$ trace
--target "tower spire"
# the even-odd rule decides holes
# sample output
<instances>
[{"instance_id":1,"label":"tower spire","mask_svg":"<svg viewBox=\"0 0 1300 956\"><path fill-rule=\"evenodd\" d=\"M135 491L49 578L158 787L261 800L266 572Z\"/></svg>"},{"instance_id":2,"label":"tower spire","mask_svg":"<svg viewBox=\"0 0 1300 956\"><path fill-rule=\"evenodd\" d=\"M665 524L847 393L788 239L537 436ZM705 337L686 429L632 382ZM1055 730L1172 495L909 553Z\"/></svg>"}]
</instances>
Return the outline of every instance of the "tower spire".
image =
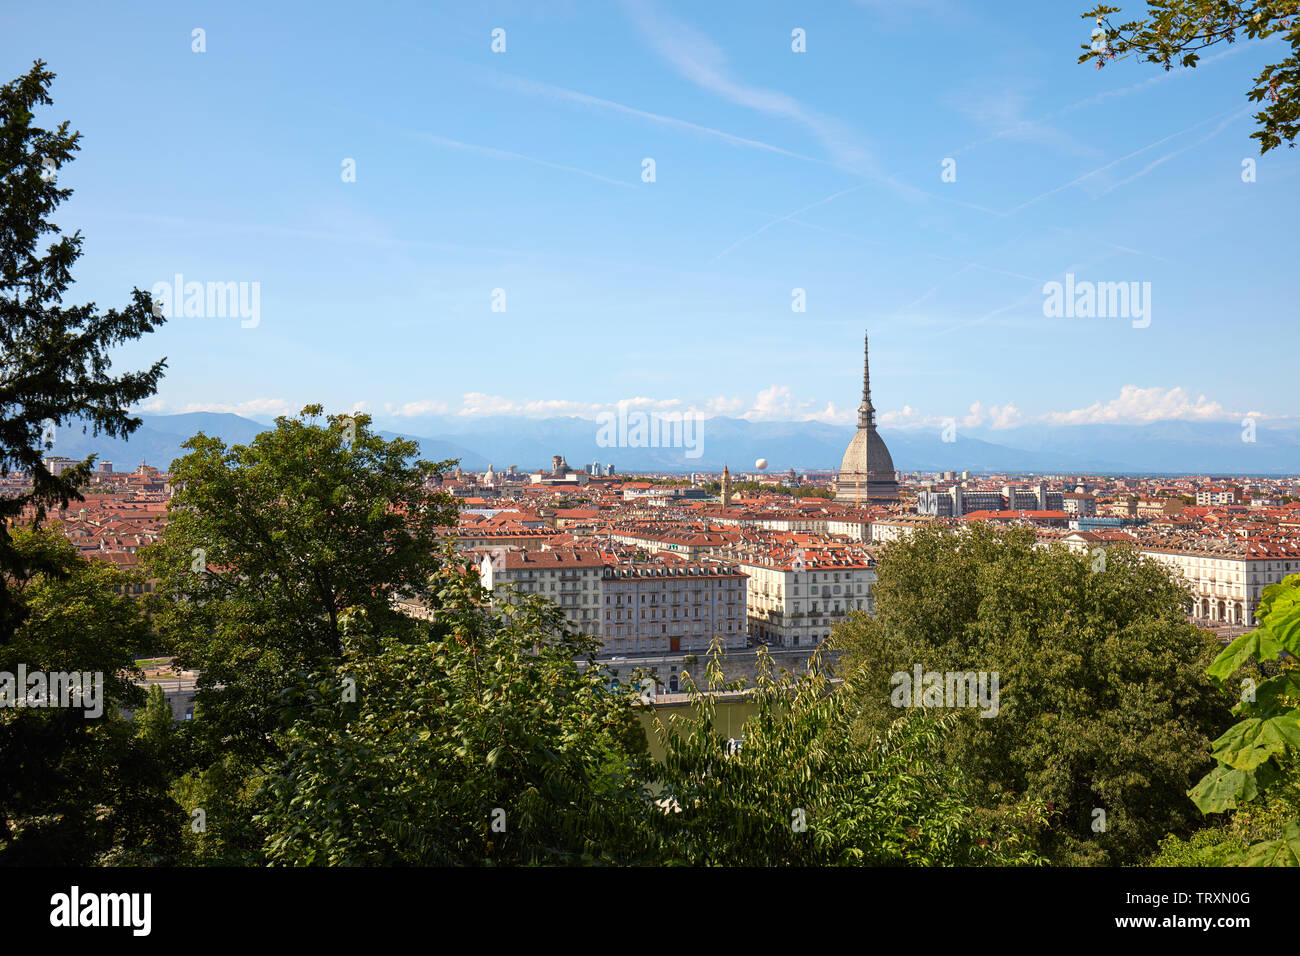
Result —
<instances>
[{"instance_id":1,"label":"tower spire","mask_svg":"<svg viewBox=\"0 0 1300 956\"><path fill-rule=\"evenodd\" d=\"M859 409L858 422L858 428L868 427L875 424L874 417L874 407L871 402L870 393L869 366L869 337L864 331L864 372L862 402Z\"/></svg>"}]
</instances>

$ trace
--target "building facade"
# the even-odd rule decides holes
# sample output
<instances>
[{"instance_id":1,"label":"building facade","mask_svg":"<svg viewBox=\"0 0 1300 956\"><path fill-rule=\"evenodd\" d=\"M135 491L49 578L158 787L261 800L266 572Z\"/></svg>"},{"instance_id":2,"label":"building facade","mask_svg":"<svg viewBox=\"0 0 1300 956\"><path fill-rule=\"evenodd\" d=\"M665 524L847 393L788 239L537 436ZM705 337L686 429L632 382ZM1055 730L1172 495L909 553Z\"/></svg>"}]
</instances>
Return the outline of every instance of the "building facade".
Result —
<instances>
[{"instance_id":1,"label":"building facade","mask_svg":"<svg viewBox=\"0 0 1300 956\"><path fill-rule=\"evenodd\" d=\"M1300 571L1300 546L1282 542L1248 540L1236 542L1211 540L1201 544L1143 545L1142 552L1176 571L1187 584L1191 600L1191 618L1202 624L1252 627L1258 624L1256 616L1261 593L1265 587Z\"/></svg>"},{"instance_id":2,"label":"building facade","mask_svg":"<svg viewBox=\"0 0 1300 956\"><path fill-rule=\"evenodd\" d=\"M493 603L515 601L524 595L539 594L558 605L571 628L602 640L602 654L638 654L707 651L715 637L722 639L726 648L737 649L747 646L746 575L735 565L674 560L623 562L599 551L580 548L557 548L541 551L520 552L499 550L483 556L478 569L483 584L493 592Z\"/></svg>"},{"instance_id":3,"label":"building facade","mask_svg":"<svg viewBox=\"0 0 1300 956\"><path fill-rule=\"evenodd\" d=\"M499 549L483 556L480 565L480 577L484 586L493 592L493 601L510 601L512 586L521 595L536 594L551 600L560 607L570 625L576 630L592 636L601 637L601 617L602 575L607 560L599 551L575 548L559 548L539 551L518 551Z\"/></svg>"},{"instance_id":4,"label":"building facade","mask_svg":"<svg viewBox=\"0 0 1300 956\"><path fill-rule=\"evenodd\" d=\"M735 565L682 563L675 562L608 565L602 569L602 636L604 654L645 653L706 652L715 638L721 638L727 649L743 649L748 643L746 609L746 575Z\"/></svg>"},{"instance_id":5,"label":"building facade","mask_svg":"<svg viewBox=\"0 0 1300 956\"><path fill-rule=\"evenodd\" d=\"M748 557L739 566L748 576L748 605L749 629L755 639L783 647L815 647L828 638L832 630L853 611L874 612L873 585L876 579L874 559L864 553L850 555L838 551L834 557L812 556L797 552Z\"/></svg>"}]
</instances>

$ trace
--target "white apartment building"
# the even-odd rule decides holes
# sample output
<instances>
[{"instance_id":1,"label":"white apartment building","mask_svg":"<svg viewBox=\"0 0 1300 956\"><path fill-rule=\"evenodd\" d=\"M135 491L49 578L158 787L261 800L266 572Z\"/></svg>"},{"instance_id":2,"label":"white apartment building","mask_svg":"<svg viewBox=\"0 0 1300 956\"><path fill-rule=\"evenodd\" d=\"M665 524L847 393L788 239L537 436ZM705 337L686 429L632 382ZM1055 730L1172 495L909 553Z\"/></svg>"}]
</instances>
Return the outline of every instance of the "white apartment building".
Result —
<instances>
[{"instance_id":1,"label":"white apartment building","mask_svg":"<svg viewBox=\"0 0 1300 956\"><path fill-rule=\"evenodd\" d=\"M874 612L872 586L876 579L874 559L864 552L838 551L822 555L815 552L784 551L740 558L741 570L748 574L748 611L750 632L756 637L781 646L816 646L829 637L833 627L845 619L850 611Z\"/></svg>"},{"instance_id":2,"label":"white apartment building","mask_svg":"<svg viewBox=\"0 0 1300 956\"><path fill-rule=\"evenodd\" d=\"M870 541L875 544L883 544L905 537L916 530L934 520L934 516L926 515L897 515L887 519L874 521L870 526Z\"/></svg>"},{"instance_id":3,"label":"white apartment building","mask_svg":"<svg viewBox=\"0 0 1300 956\"><path fill-rule=\"evenodd\" d=\"M1300 541L1253 540L1229 541L1209 539L1203 544L1190 543L1144 544L1141 551L1177 571L1188 584L1192 600L1191 617L1199 623L1255 627L1260 595L1265 587L1300 571Z\"/></svg>"},{"instance_id":4,"label":"white apartment building","mask_svg":"<svg viewBox=\"0 0 1300 956\"><path fill-rule=\"evenodd\" d=\"M868 516L842 515L840 516L828 516L826 523L826 533L830 535L844 537L854 541L871 541L872 523Z\"/></svg>"},{"instance_id":5,"label":"white apartment building","mask_svg":"<svg viewBox=\"0 0 1300 956\"><path fill-rule=\"evenodd\" d=\"M715 637L721 637L728 649L747 646L746 577L735 565L681 562L674 560L639 563L616 563L602 552L580 548L559 548L540 551L510 551L498 549L484 556L478 568L483 585L493 592L493 601L508 601L511 587L519 594L538 594L558 604L572 628L601 639L603 654L705 652Z\"/></svg>"},{"instance_id":6,"label":"white apartment building","mask_svg":"<svg viewBox=\"0 0 1300 956\"><path fill-rule=\"evenodd\" d=\"M1208 507L1230 505L1239 503L1240 499L1239 489L1232 487L1207 487L1198 490L1196 494L1196 504L1200 507Z\"/></svg>"},{"instance_id":7,"label":"white apartment building","mask_svg":"<svg viewBox=\"0 0 1300 956\"><path fill-rule=\"evenodd\" d=\"M727 650L744 648L747 644L746 575L735 565L668 561L644 564L626 563L604 566L602 573L602 635L605 654L707 651L715 637L721 637Z\"/></svg>"},{"instance_id":8,"label":"white apartment building","mask_svg":"<svg viewBox=\"0 0 1300 956\"><path fill-rule=\"evenodd\" d=\"M823 533L827 532L827 517L823 514L811 514L795 511L782 511L784 512L767 513L761 512L754 516L749 526L772 531Z\"/></svg>"},{"instance_id":9,"label":"white apartment building","mask_svg":"<svg viewBox=\"0 0 1300 956\"><path fill-rule=\"evenodd\" d=\"M558 605L573 628L589 635L600 637L601 582L606 559L599 551L576 548L560 548L548 550L518 551L498 549L484 556L480 564L480 575L483 585L494 593L493 601L505 600L510 585L523 594L539 594Z\"/></svg>"},{"instance_id":10,"label":"white apartment building","mask_svg":"<svg viewBox=\"0 0 1300 956\"><path fill-rule=\"evenodd\" d=\"M1300 541L1248 539L1236 540L1198 536L1146 536L1134 543L1131 535L1120 532L1073 532L1061 541L1074 550L1086 550L1118 544L1131 546L1174 571L1187 584L1190 600L1190 616L1197 624L1251 627L1257 625L1256 614L1262 589L1300 571Z\"/></svg>"},{"instance_id":11,"label":"white apartment building","mask_svg":"<svg viewBox=\"0 0 1300 956\"><path fill-rule=\"evenodd\" d=\"M1090 493L1075 493L1067 492L1062 495L1062 508L1068 514L1086 517L1096 515L1096 498Z\"/></svg>"},{"instance_id":12,"label":"white apartment building","mask_svg":"<svg viewBox=\"0 0 1300 956\"><path fill-rule=\"evenodd\" d=\"M57 456L43 458L43 463L47 470L53 475L57 476L61 474L80 463L78 461L69 458Z\"/></svg>"}]
</instances>

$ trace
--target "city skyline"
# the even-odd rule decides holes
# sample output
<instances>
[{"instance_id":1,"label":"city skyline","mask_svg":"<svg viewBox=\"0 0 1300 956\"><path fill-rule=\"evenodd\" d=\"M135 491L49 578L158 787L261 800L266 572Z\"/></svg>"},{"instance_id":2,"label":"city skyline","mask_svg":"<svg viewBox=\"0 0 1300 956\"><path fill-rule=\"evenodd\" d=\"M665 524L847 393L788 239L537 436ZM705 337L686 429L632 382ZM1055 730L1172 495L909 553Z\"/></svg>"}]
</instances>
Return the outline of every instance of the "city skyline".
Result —
<instances>
[{"instance_id":1,"label":"city skyline","mask_svg":"<svg viewBox=\"0 0 1300 956\"><path fill-rule=\"evenodd\" d=\"M854 422L859 329L872 328L881 427L1006 430L1022 424L1297 421L1283 351L1249 346L1286 333L1294 299L1295 168L1286 150L1258 157L1244 82L1276 54L1277 40L1216 51L1193 70L1151 71L1143 64L1076 65L1090 23L1022 4L989 21L970 4L931 3L904 14L871 2L826 12L746 7L747 17L664 4L564 5L542 12L509 3L460 12L407 9L412 26L402 44L336 5L315 14L153 7L127 22L91 5L55 36L38 13L7 13L9 73L30 65L16 51L42 56L55 72L59 112L84 134L82 154L60 176L76 192L57 220L87 237L75 294L113 306L125 281L145 289L174 280L257 285L258 319L180 316L115 356L124 367L165 353L170 368L147 412L292 413L314 400L337 412L363 408L385 427L416 432L422 418L599 416L621 403L763 421ZM1133 282L1146 291L1143 317L1048 317L1048 285ZM107 67L121 60L150 63L151 83ZM383 42L382 71L362 70ZM911 56L920 42L940 68ZM804 31L806 52L793 51L793 30Z\"/></svg>"},{"instance_id":2,"label":"city skyline","mask_svg":"<svg viewBox=\"0 0 1300 956\"><path fill-rule=\"evenodd\" d=\"M1126 9L969 0L844 0L831 4L594 0L278 4L72 1L0 14L0 410L0 777L0 864L19 874L14 925L177 937L206 881L225 900L231 872L427 868L624 869L986 868L996 886L969 911L1002 912L1030 873L1024 904L1080 927L1251 928L1284 916L1254 874L1195 893L1143 870L1300 866L1300 413L1292 365L1300 102L1300 0L1151 0ZM273 885L234 921L236 937L263 939L286 889ZM383 883L358 912L400 914L428 904ZM1073 867L1113 874L1086 899L1044 877Z\"/></svg>"}]
</instances>

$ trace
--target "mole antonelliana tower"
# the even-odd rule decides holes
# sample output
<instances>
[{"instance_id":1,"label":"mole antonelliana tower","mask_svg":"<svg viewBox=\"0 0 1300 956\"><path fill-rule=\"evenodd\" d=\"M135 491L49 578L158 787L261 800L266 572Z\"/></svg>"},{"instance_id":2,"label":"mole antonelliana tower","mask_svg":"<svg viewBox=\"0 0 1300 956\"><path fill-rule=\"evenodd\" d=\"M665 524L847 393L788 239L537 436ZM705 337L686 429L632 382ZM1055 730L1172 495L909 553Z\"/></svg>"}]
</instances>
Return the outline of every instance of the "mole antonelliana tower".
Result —
<instances>
[{"instance_id":1,"label":"mole antonelliana tower","mask_svg":"<svg viewBox=\"0 0 1300 956\"><path fill-rule=\"evenodd\" d=\"M890 452L876 430L875 410L870 398L869 355L867 339L864 333L864 375L862 401L858 411L857 431L845 451L836 482L836 501L845 504L872 505L886 505L896 503L899 495L898 485Z\"/></svg>"}]
</instances>

